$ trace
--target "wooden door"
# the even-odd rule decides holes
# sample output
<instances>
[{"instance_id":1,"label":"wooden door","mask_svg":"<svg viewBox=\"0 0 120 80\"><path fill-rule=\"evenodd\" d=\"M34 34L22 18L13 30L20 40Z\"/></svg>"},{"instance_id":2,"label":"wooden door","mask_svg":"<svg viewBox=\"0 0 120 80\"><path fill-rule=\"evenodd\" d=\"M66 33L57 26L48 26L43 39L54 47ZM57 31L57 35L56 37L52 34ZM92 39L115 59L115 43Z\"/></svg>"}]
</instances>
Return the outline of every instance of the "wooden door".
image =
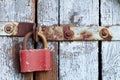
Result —
<instances>
[{"instance_id":1,"label":"wooden door","mask_svg":"<svg viewBox=\"0 0 120 80\"><path fill-rule=\"evenodd\" d=\"M22 46L23 38L17 37L0 37L0 58L1 56L0 61L0 80L32 80L33 75L32 74L26 75L27 74L22 74L20 73L19 64L19 50L20 50ZM0 0L0 21L2 22L6 21L5 22L9 21L10 22L14 21L19 22L34 22L35 20L35 11L34 13L35 8L35 4L34 0ZM31 47L32 49L32 45L31 43Z\"/></svg>"},{"instance_id":2,"label":"wooden door","mask_svg":"<svg viewBox=\"0 0 120 80\"><path fill-rule=\"evenodd\" d=\"M19 68L19 51L21 48L21 46L23 38L21 37L0 37L1 42L0 43L0 62L1 60L0 67L0 80L119 80L120 78L120 61L119 52L120 52L119 48L120 42L118 41L76 41L68 42L70 41L60 42L48 42L48 45L51 50L52 58L52 70L48 72L41 72L41 74L40 75L36 73L30 74L21 74ZM67 24L74 25L80 27L84 26L88 26L91 28L93 26L120 25L120 1L118 0L0 0L0 21L6 21L29 22L33 22L37 23L38 28L42 25L46 25L48 26L56 24L58 25L63 24ZM35 44L30 44L32 49L34 45ZM40 47L41 45L37 46ZM32 43L32 41L29 42Z\"/></svg>"}]
</instances>

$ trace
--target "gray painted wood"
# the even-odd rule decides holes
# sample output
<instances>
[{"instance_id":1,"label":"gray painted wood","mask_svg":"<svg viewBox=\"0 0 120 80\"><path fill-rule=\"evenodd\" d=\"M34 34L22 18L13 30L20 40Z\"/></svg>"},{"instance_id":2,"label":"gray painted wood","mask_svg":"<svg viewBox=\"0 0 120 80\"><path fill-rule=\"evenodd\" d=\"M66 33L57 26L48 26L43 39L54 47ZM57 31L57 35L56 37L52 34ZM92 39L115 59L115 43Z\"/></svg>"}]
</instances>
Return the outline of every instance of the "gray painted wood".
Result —
<instances>
[{"instance_id":1,"label":"gray painted wood","mask_svg":"<svg viewBox=\"0 0 120 80\"><path fill-rule=\"evenodd\" d=\"M110 42L104 41L106 42L102 42L102 56L103 70L102 69L103 80L120 80L120 62L119 57L120 59L119 52L120 54L120 49L119 45L120 47L120 42L118 41L114 41ZM101 20L102 26L105 25L120 25L120 14L119 16L120 12L120 0L101 0ZM116 31L117 33L117 30Z\"/></svg>"},{"instance_id":2,"label":"gray painted wood","mask_svg":"<svg viewBox=\"0 0 120 80\"><path fill-rule=\"evenodd\" d=\"M57 24L58 22L58 0L38 0L38 1L37 5L38 3L38 8L37 8L38 10L38 14L37 12L38 16L37 20L38 22L38 26L43 25L50 25ZM47 72L37 72L36 74L36 78L35 76L36 80L57 80L58 78L58 72L57 74L58 70L57 67L58 69L58 57L57 59L58 55L58 42L49 42L49 47L51 51L52 59L52 70ZM39 47L41 46L40 44Z\"/></svg>"},{"instance_id":3,"label":"gray painted wood","mask_svg":"<svg viewBox=\"0 0 120 80\"><path fill-rule=\"evenodd\" d=\"M0 21L24 21L33 22L35 17L34 18L34 14L35 6L34 8L35 4L35 0L0 0L0 13L1 11L0 17Z\"/></svg>"},{"instance_id":4,"label":"gray painted wood","mask_svg":"<svg viewBox=\"0 0 120 80\"><path fill-rule=\"evenodd\" d=\"M120 42L118 41L114 41L108 42L106 41L102 43L103 47L102 45L102 59L103 63L102 61L103 65L103 72L102 70L103 74L102 72L103 80L120 80Z\"/></svg>"},{"instance_id":5,"label":"gray painted wood","mask_svg":"<svg viewBox=\"0 0 120 80\"><path fill-rule=\"evenodd\" d=\"M120 25L120 0L101 0L101 22L102 26L105 25Z\"/></svg>"},{"instance_id":6,"label":"gray painted wood","mask_svg":"<svg viewBox=\"0 0 120 80\"><path fill-rule=\"evenodd\" d=\"M76 42L75 41L73 42L61 42L60 45L60 53L59 51L60 57L60 80L98 80L98 43L97 41L89 42L80 41ZM63 24L71 24L73 25L78 26L85 25L83 26L90 25L98 25L99 11L99 1L97 0L64 0L60 0L60 23Z\"/></svg>"},{"instance_id":7,"label":"gray painted wood","mask_svg":"<svg viewBox=\"0 0 120 80\"><path fill-rule=\"evenodd\" d=\"M60 80L98 80L98 54L97 55L98 51L97 42L87 42L84 41L80 42L62 42L60 45Z\"/></svg>"},{"instance_id":8,"label":"gray painted wood","mask_svg":"<svg viewBox=\"0 0 120 80\"><path fill-rule=\"evenodd\" d=\"M58 0L38 0L38 16L37 21L38 19L38 25L49 25L50 26L51 25L59 23L58 22Z\"/></svg>"},{"instance_id":9,"label":"gray painted wood","mask_svg":"<svg viewBox=\"0 0 120 80\"><path fill-rule=\"evenodd\" d=\"M32 74L27 74L29 75L23 74L20 73L19 56L19 51L21 48L23 38L19 38L7 37L0 37L0 65L1 66L0 69L0 80L34 80L31 78L33 78ZM34 5L34 0L0 0L0 21L23 21L34 22L34 7L35 3Z\"/></svg>"},{"instance_id":10,"label":"gray painted wood","mask_svg":"<svg viewBox=\"0 0 120 80\"><path fill-rule=\"evenodd\" d=\"M64 24L81 25L85 25L83 26L90 25L100 25L98 24L99 20L98 21L99 17L99 10L98 12L99 8L99 4L98 0L60 0L61 5L60 10L60 20L61 18L60 22L61 24L65 23Z\"/></svg>"}]
</instances>

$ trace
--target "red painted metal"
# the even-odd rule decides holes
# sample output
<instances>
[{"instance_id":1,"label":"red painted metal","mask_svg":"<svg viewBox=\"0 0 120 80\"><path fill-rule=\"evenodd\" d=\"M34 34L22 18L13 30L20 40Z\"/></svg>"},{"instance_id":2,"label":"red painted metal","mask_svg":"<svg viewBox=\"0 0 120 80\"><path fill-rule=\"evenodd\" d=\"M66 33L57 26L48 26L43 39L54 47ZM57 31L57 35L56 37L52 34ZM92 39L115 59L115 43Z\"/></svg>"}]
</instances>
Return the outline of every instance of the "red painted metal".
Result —
<instances>
[{"instance_id":1,"label":"red painted metal","mask_svg":"<svg viewBox=\"0 0 120 80\"><path fill-rule=\"evenodd\" d=\"M33 50L21 50L20 55L20 60L21 68L21 72L29 72L40 71L44 71L51 70L51 59L50 50L48 49L35 49Z\"/></svg>"},{"instance_id":2,"label":"red painted metal","mask_svg":"<svg viewBox=\"0 0 120 80\"><path fill-rule=\"evenodd\" d=\"M29 39L34 33L35 32L30 32L26 34L24 38L23 45L23 50L20 51L20 58L21 72L29 72L42 71L46 71L51 70L51 56L50 51L47 47L47 41L44 35L40 33L37 34L40 39L42 39L43 45L43 49L34 49L28 50L27 46L26 46Z\"/></svg>"}]
</instances>

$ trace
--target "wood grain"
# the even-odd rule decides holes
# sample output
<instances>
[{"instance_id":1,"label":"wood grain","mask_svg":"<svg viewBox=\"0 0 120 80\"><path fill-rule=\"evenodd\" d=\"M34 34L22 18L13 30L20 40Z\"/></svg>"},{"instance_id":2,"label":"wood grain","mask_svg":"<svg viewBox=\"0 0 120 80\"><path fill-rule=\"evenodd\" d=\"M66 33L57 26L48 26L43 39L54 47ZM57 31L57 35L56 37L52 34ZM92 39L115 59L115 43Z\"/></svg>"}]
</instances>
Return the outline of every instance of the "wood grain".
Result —
<instances>
[{"instance_id":1,"label":"wood grain","mask_svg":"<svg viewBox=\"0 0 120 80\"><path fill-rule=\"evenodd\" d=\"M38 27L40 25L50 25L48 26L53 25L58 23L58 0L38 0L38 4L37 2L38 8L38 15L37 13L38 17L37 19L38 23Z\"/></svg>"},{"instance_id":2,"label":"wood grain","mask_svg":"<svg viewBox=\"0 0 120 80\"><path fill-rule=\"evenodd\" d=\"M120 47L120 42L118 41L114 41L110 42L104 41L106 42L102 42L102 59L103 67L102 72L103 80L120 80L120 59L119 61L120 55L119 57L120 50L119 45ZM120 25L120 14L119 16L120 12L120 0L101 0L101 22L102 26L105 25ZM117 30L116 31L117 33Z\"/></svg>"},{"instance_id":3,"label":"wood grain","mask_svg":"<svg viewBox=\"0 0 120 80\"><path fill-rule=\"evenodd\" d=\"M66 42L62 42L60 45L60 80L98 80L98 68L97 70L98 66L98 53L97 55L98 51L97 42L87 42L84 41L80 42L70 42L72 43Z\"/></svg>"},{"instance_id":4,"label":"wood grain","mask_svg":"<svg viewBox=\"0 0 120 80\"><path fill-rule=\"evenodd\" d=\"M75 26L80 25L84 25L82 26L91 25L99 25L99 18L98 14L99 16L99 10L98 12L99 8L99 4L98 0L67 0L63 1L65 0L60 0L61 7L60 8L60 20L61 18L60 23L63 24L68 24L77 25Z\"/></svg>"},{"instance_id":5,"label":"wood grain","mask_svg":"<svg viewBox=\"0 0 120 80\"><path fill-rule=\"evenodd\" d=\"M105 26L108 25L120 25L120 0L101 0L101 22L102 26L105 25Z\"/></svg>"},{"instance_id":6,"label":"wood grain","mask_svg":"<svg viewBox=\"0 0 120 80\"><path fill-rule=\"evenodd\" d=\"M58 22L58 0L38 0L38 4L37 2L38 6L38 11L37 15L38 13L38 17L37 19L39 27L41 25L50 25L57 24ZM57 60L58 54L58 43L56 42L49 42L49 47L51 51L52 57L52 70L47 72L37 72L36 75L35 79L38 80L57 80L58 78L58 76L57 73L58 75L57 71L58 73L57 68L58 66L57 62L58 64L58 58ZM39 47L41 46L40 44Z\"/></svg>"},{"instance_id":7,"label":"wood grain","mask_svg":"<svg viewBox=\"0 0 120 80\"><path fill-rule=\"evenodd\" d=\"M0 67L1 65L0 70L0 80L33 80L33 74L22 74L20 73L19 62L19 51L21 48L21 46L20 46L22 43L23 38L19 38L7 37L0 37L1 42L0 43L0 57L1 55L0 62L1 60ZM21 22L25 21L30 22L34 22L34 11L35 5L34 0L0 0L0 21L16 21L20 22L21 20Z\"/></svg>"},{"instance_id":8,"label":"wood grain","mask_svg":"<svg viewBox=\"0 0 120 80\"><path fill-rule=\"evenodd\" d=\"M60 53L59 51L60 57L60 74L60 80L98 80L98 43L97 41L89 42L80 41L76 42L75 41L73 42L61 42L60 45ZM71 24L77 26L81 26L82 25L86 26L87 25L89 26L94 25L98 25L99 13L99 4L98 0L60 0L60 23L63 24Z\"/></svg>"},{"instance_id":9,"label":"wood grain","mask_svg":"<svg viewBox=\"0 0 120 80\"><path fill-rule=\"evenodd\" d=\"M103 74L102 72L103 80L120 80L120 42L118 41L114 41L108 42L106 41L102 43L103 47L102 45L102 54L103 68L103 72L102 70Z\"/></svg>"}]
</instances>

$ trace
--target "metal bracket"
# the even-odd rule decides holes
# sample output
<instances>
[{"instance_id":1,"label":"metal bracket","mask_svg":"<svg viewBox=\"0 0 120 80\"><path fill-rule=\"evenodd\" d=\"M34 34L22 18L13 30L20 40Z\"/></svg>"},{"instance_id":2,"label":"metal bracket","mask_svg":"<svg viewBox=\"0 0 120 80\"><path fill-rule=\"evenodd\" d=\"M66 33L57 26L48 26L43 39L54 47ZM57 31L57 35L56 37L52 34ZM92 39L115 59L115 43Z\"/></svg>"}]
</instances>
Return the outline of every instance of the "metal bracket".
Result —
<instances>
[{"instance_id":1,"label":"metal bracket","mask_svg":"<svg viewBox=\"0 0 120 80\"><path fill-rule=\"evenodd\" d=\"M0 22L0 36L15 36L22 37L26 35L27 33L31 31L36 32L36 31L42 33L46 36L47 40L54 41L71 41L76 40L74 41L81 40L79 41L84 40L90 41L101 40L108 40L106 41L113 40L120 40L120 26L106 26L102 27L96 26L83 26L77 27L69 25L63 25L59 26L55 25L51 26L40 26L37 28L36 29L35 23L19 22L21 23L15 22ZM36 36L33 38L35 38L36 41ZM36 33L34 34L36 35Z\"/></svg>"},{"instance_id":2,"label":"metal bracket","mask_svg":"<svg viewBox=\"0 0 120 80\"><path fill-rule=\"evenodd\" d=\"M119 35L120 35L120 32L115 33L117 31L115 30L120 30L120 27L118 26L114 26L110 27L106 26L104 27L94 26L90 27L92 26L84 26L78 27L67 25L62 25L60 26L53 26L49 27L43 26L39 27L39 32L44 34L46 36L47 40L54 41L82 41L82 40L86 41L90 41L103 40L108 40L106 41L113 40L120 40L120 36ZM118 33L119 33L119 34L116 34Z\"/></svg>"},{"instance_id":3,"label":"metal bracket","mask_svg":"<svg viewBox=\"0 0 120 80\"><path fill-rule=\"evenodd\" d=\"M0 36L16 36L21 37L25 36L28 32L33 31L33 28L35 24L33 23L23 22L17 23L19 22L0 22Z\"/></svg>"}]
</instances>

